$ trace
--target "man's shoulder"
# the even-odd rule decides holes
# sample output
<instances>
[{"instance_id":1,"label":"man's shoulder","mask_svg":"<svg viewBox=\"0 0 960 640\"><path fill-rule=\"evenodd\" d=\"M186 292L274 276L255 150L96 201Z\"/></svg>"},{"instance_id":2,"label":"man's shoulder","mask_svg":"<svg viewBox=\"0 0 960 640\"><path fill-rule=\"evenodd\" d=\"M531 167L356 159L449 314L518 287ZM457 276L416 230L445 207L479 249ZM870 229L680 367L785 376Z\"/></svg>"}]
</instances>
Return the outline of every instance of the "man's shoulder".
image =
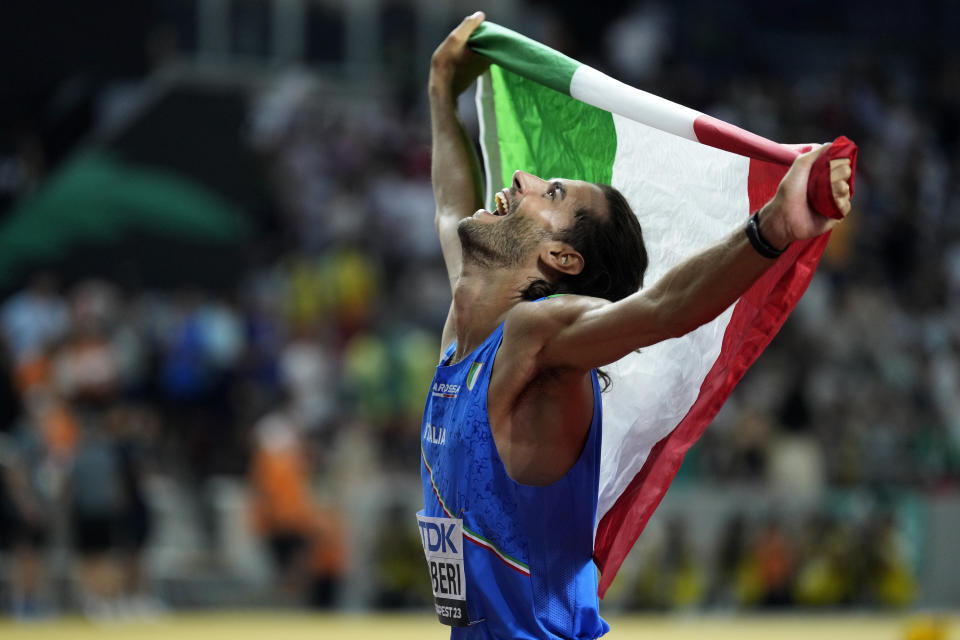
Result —
<instances>
[{"instance_id":1,"label":"man's shoulder","mask_svg":"<svg viewBox=\"0 0 960 640\"><path fill-rule=\"evenodd\" d=\"M562 330L575 322L589 311L610 304L606 299L570 294L560 294L533 301L522 301L513 306L507 313L504 320L504 341L510 343L519 343L528 347L541 346Z\"/></svg>"},{"instance_id":2,"label":"man's shoulder","mask_svg":"<svg viewBox=\"0 0 960 640\"><path fill-rule=\"evenodd\" d=\"M505 322L508 327L512 324L521 325L532 324L537 325L546 323L551 324L563 323L571 321L586 311L604 306L611 303L605 299L573 294L556 294L532 301L522 301L513 306L506 315Z\"/></svg>"}]
</instances>

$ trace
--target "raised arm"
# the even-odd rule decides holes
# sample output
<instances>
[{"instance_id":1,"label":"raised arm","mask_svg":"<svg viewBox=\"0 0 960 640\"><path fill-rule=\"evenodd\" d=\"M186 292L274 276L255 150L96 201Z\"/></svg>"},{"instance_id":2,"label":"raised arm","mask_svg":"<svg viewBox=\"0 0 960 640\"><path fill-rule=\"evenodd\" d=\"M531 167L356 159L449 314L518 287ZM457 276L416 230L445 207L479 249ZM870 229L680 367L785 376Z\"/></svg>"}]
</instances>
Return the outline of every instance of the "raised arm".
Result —
<instances>
[{"instance_id":1,"label":"raised arm","mask_svg":"<svg viewBox=\"0 0 960 640\"><path fill-rule=\"evenodd\" d=\"M462 21L437 48L432 56L428 88L431 119L432 149L432 181L436 204L435 222L451 288L455 287L462 265L462 250L457 229L458 222L482 207L482 179L479 161L472 142L467 135L457 109L457 98L490 63L467 48L467 39L486 16L481 12L476 12ZM454 340L455 312L452 304L444 327L441 345L443 349Z\"/></svg>"},{"instance_id":2,"label":"raised arm","mask_svg":"<svg viewBox=\"0 0 960 640\"><path fill-rule=\"evenodd\" d=\"M456 99L490 63L467 48L467 38L485 18L483 12L476 12L462 21L437 48L432 56L428 90L431 120L432 144L432 182L437 207L435 220L448 273L452 287L460 272L462 255L457 229L458 222L482 207L482 180L480 166L473 144L467 135L457 110Z\"/></svg>"},{"instance_id":3,"label":"raised arm","mask_svg":"<svg viewBox=\"0 0 960 640\"><path fill-rule=\"evenodd\" d=\"M541 345L537 359L540 368L566 368L586 370L616 361L634 350L669 338L681 336L711 320L736 301L775 261L757 253L741 227L718 244L676 266L651 288L613 303L598 299L569 296L534 304L519 305L508 327L515 338L535 340L540 336ZM817 236L833 228L840 221L825 217L809 209L806 197L807 178L816 157L823 152L822 148L799 157L781 182L776 195L759 213L760 233L767 242L777 248L785 248L790 242ZM848 160L834 160L831 164L831 184L835 201L844 216L850 208L849 178L851 174Z\"/></svg>"}]
</instances>

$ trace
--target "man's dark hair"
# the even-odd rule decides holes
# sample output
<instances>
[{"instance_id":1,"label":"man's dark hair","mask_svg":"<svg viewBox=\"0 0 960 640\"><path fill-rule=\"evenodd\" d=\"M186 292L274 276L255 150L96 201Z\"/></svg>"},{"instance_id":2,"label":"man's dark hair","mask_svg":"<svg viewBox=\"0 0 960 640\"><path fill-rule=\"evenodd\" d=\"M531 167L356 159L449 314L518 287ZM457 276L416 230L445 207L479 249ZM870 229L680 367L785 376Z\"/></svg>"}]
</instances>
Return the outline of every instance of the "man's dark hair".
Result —
<instances>
[{"instance_id":1,"label":"man's dark hair","mask_svg":"<svg viewBox=\"0 0 960 640\"><path fill-rule=\"evenodd\" d=\"M573 225L560 233L558 239L570 245L584 257L584 268L579 274L564 277L553 284L539 278L530 283L520 294L523 300L535 300L548 295L564 293L591 296L617 301L637 291L642 285L648 259L640 224L630 206L622 194L612 186L597 184L604 194L608 207L608 215L586 208L581 208L575 212Z\"/></svg>"},{"instance_id":2,"label":"man's dark hair","mask_svg":"<svg viewBox=\"0 0 960 640\"><path fill-rule=\"evenodd\" d=\"M608 216L585 207L576 211L573 226L561 232L559 239L570 245L584 257L584 269L576 275L562 277L554 284L542 279L533 280L520 294L521 299L532 301L554 294L577 294L617 301L634 293L642 287L644 274L648 264L648 258L639 221L621 192L610 185L597 184L604 194L608 207ZM602 390L606 391L610 384L610 377L598 368L597 373L602 382Z\"/></svg>"}]
</instances>

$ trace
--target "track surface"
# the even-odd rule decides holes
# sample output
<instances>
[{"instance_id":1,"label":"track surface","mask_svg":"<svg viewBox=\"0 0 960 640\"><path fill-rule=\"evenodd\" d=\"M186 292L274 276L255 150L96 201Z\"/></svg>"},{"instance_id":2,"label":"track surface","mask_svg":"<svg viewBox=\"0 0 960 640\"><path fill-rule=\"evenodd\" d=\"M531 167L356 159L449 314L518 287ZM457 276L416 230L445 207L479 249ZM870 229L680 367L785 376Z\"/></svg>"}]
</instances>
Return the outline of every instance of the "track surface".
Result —
<instances>
[{"instance_id":1,"label":"track surface","mask_svg":"<svg viewBox=\"0 0 960 640\"><path fill-rule=\"evenodd\" d=\"M172 615L152 621L122 622L106 625L96 625L76 617L23 625L0 618L0 637L4 640L110 640L116 639L159 640L378 640L441 640L448 637L443 627L425 615L316 615L261 612L219 612ZM857 615L827 616L613 616L608 617L612 630L603 640L649 639L654 640L934 640L955 640L960 624L960 615L956 614L933 620L928 616L912 614L900 616Z\"/></svg>"}]
</instances>

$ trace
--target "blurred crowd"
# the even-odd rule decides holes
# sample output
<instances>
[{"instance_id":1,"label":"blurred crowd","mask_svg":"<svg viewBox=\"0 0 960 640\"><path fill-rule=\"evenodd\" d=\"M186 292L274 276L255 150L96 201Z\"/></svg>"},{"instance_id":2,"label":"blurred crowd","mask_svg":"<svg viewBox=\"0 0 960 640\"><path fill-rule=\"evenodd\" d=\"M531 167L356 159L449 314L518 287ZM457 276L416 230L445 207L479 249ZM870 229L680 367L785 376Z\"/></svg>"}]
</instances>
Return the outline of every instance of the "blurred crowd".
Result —
<instances>
[{"instance_id":1,"label":"blurred crowd","mask_svg":"<svg viewBox=\"0 0 960 640\"><path fill-rule=\"evenodd\" d=\"M669 516L662 529L644 538L635 551L635 569L627 580L621 580L610 597L625 609L688 610L696 607L781 609L793 606L813 608L863 607L895 609L909 605L916 598L917 582L912 573L910 558L891 514L879 514L862 521L833 518L817 513L785 519L772 515L754 519L737 512L729 518L706 559L699 555L690 540L692 516Z\"/></svg>"},{"instance_id":2,"label":"blurred crowd","mask_svg":"<svg viewBox=\"0 0 960 640\"><path fill-rule=\"evenodd\" d=\"M0 598L13 614L27 619L73 603L94 618L155 614L164 608L146 559L158 525L151 489L157 477L172 480L190 499L182 517L196 524L204 548L214 556L225 532L203 489L213 477L235 478L246 486L245 522L270 560L272 603L320 606L356 604L345 592L359 566L372 567L373 581L360 603L385 607L422 606L429 598L425 575L409 499L391 494L366 521L390 526L369 539L360 537L345 477L374 476L391 485L417 484L420 413L450 295L433 227L428 125L420 88L401 86L390 102L339 93L310 73L279 73L249 103L248 143L260 159L275 210L270 252L257 251L230 291L123 289L118 283L41 270L0 303ZM676 36L678 15L661 5L642 5L605 25L594 47L572 48L576 30L532 3L528 32L625 80L775 140L806 143L846 133L861 147L853 214L832 239L812 285L794 314L683 464L678 484L753 488L802 498L803 508L784 521L779 513L731 513L706 552L694 552L684 537L697 517L673 518L635 551L637 568L618 580L614 597L626 607L907 605L917 599L919 560L904 541L903 496L960 490L960 56L889 66L859 50L838 65L777 74L772 67L713 67L686 59ZM23 179L5 183L12 202L42 184L44 162L28 134L18 156ZM866 494L869 506L855 517L828 507L830 496L853 490ZM371 459L359 468L337 457L361 441ZM58 550L65 550L68 569L50 570ZM708 50L715 33L695 32Z\"/></svg>"},{"instance_id":3,"label":"blurred crowd","mask_svg":"<svg viewBox=\"0 0 960 640\"><path fill-rule=\"evenodd\" d=\"M434 340L422 332L394 325L390 318L373 323L373 276L369 259L347 251L314 263L301 262L259 274L234 302L195 291L126 295L103 281L82 281L62 295L52 273L39 273L28 288L9 298L0 310L5 348L3 363L4 414L0 442L0 513L3 548L15 550L12 567L14 608L25 616L36 610L43 553L57 534L69 542L79 562L79 601L93 616L131 605L142 593L141 555L153 529L147 490L151 473L175 477L195 499L190 514L204 532L204 546L215 549L220 531L202 490L209 478L222 475L247 478L250 487L249 524L262 537L277 568L280 591L308 593L312 604L331 605L344 567L344 534L337 503L314 495L315 482L328 471L325 456L342 428L366 431L377 450L378 469L405 468L415 459L421 397L414 390L428 385L435 354ZM321 284L349 280L342 297ZM60 512L70 514L64 523L54 522Z\"/></svg>"}]
</instances>

